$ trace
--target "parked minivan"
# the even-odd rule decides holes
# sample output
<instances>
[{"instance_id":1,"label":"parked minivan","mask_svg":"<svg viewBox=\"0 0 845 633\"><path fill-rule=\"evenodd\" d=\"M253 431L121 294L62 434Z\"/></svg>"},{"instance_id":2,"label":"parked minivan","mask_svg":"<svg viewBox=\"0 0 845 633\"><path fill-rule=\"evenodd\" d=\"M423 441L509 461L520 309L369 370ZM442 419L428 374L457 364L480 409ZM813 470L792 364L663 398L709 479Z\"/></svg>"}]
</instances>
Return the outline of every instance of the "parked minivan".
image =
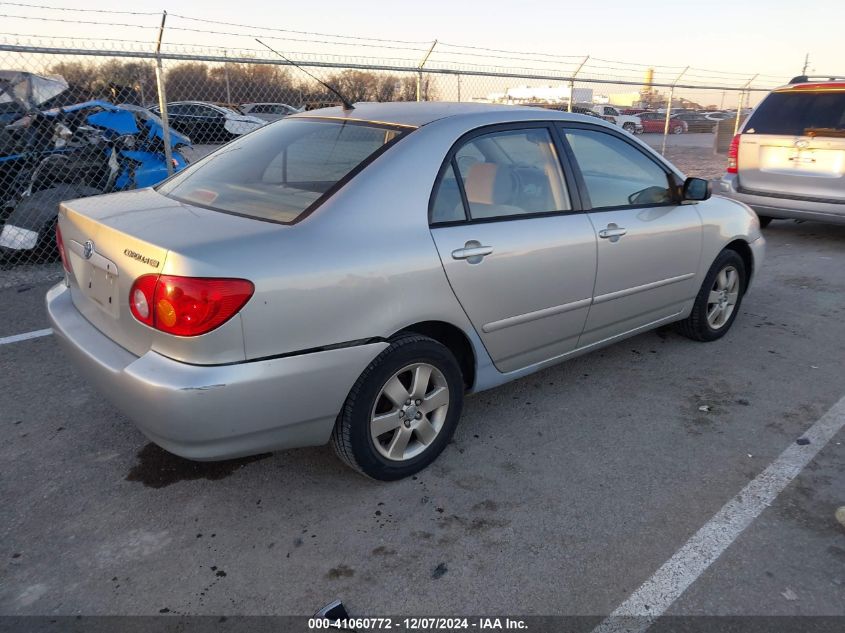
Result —
<instances>
[{"instance_id":1,"label":"parked minivan","mask_svg":"<svg viewBox=\"0 0 845 633\"><path fill-rule=\"evenodd\" d=\"M845 77L816 78L799 76L792 79L788 85L772 91L755 109L734 138L729 149L727 170L715 192L748 204L758 213L762 226L767 226L773 218L803 219L845 224Z\"/></svg>"}]
</instances>

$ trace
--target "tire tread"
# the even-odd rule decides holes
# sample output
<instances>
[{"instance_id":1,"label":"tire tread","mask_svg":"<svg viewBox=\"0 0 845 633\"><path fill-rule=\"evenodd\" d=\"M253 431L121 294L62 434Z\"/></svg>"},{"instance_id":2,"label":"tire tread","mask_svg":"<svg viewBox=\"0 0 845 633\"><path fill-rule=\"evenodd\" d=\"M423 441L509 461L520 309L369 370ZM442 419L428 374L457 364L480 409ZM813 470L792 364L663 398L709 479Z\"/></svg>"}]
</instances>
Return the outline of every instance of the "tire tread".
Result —
<instances>
[{"instance_id":1,"label":"tire tread","mask_svg":"<svg viewBox=\"0 0 845 633\"><path fill-rule=\"evenodd\" d=\"M439 344L434 339L416 334L402 334L390 340L390 344L366 367L350 391L338 417L331 435L331 444L338 458L349 467L366 477L373 479L361 466L357 461L352 450L351 439L351 426L349 422L363 386L367 381L369 377L384 361L387 356L407 345L422 342L430 342Z\"/></svg>"},{"instance_id":2,"label":"tire tread","mask_svg":"<svg viewBox=\"0 0 845 633\"><path fill-rule=\"evenodd\" d=\"M706 307L706 297L709 293L716 274L726 264L728 260L736 258L740 274L745 275L744 264L740 255L732 249L725 249L719 253L707 273L695 299L692 311L686 319L675 323L675 330L680 334L692 340L703 342L713 341L721 337L729 330L736 315L732 317L731 323L715 337L711 334L712 330L707 322ZM734 310L738 313L745 290L745 283L742 279L740 298Z\"/></svg>"}]
</instances>

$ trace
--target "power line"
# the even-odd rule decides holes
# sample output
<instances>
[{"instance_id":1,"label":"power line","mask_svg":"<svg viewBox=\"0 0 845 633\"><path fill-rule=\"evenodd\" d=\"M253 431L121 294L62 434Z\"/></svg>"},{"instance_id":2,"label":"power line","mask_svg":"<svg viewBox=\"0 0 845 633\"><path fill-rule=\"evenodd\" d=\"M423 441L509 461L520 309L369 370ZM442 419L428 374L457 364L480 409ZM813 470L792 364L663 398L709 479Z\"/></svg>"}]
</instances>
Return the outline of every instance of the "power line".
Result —
<instances>
[{"instance_id":1,"label":"power line","mask_svg":"<svg viewBox=\"0 0 845 633\"><path fill-rule=\"evenodd\" d=\"M426 52L427 48L417 48L405 46L393 46L385 44L369 44L361 42L349 42L318 40L288 37L277 37L261 35L267 39L282 41L293 41L317 44L329 44L339 46L348 46ZM34 20L58 23L81 24L116 27L126 27L158 30L157 26L96 21L80 20L68 20L57 18L34 16L27 16L0 14L1 17L25 20ZM254 34L191 28L172 26L168 26L166 31L173 31L252 38Z\"/></svg>"},{"instance_id":2,"label":"power line","mask_svg":"<svg viewBox=\"0 0 845 633\"><path fill-rule=\"evenodd\" d=\"M160 16L161 12L147 12L125 11L98 9L77 8L63 7L57 7L44 5L15 2L10 2L0 1L0 5L4 5L27 8L34 8L47 10L72 12L93 13L110 14L131 15Z\"/></svg>"},{"instance_id":3,"label":"power line","mask_svg":"<svg viewBox=\"0 0 845 633\"><path fill-rule=\"evenodd\" d=\"M617 60L611 60L600 58L590 57L589 61L598 61L615 64L623 64L629 66L635 66L645 68L661 68L669 70L679 70L685 68L685 66L673 66L650 64L637 63L633 62Z\"/></svg>"},{"instance_id":4,"label":"power line","mask_svg":"<svg viewBox=\"0 0 845 633\"><path fill-rule=\"evenodd\" d=\"M430 44L430 41L414 41L368 37L333 34L268 27L259 27L251 25L246 25L202 18L198 18L171 13L168 16L190 21L213 24L218 24L233 27L275 32L283 32L304 35L311 35L321 37L330 37L366 41L370 41L419 45Z\"/></svg>"},{"instance_id":5,"label":"power line","mask_svg":"<svg viewBox=\"0 0 845 633\"><path fill-rule=\"evenodd\" d=\"M547 73L551 70L561 71L560 65L574 65L583 55L562 55L543 52L519 51L453 43L441 42L439 46L458 50L448 51L439 50L434 54L439 63L514 70L526 70L539 73ZM241 29L308 36L308 39L286 36L261 35L267 39L317 45L328 45L422 52L428 49L417 47L430 42L355 36L246 25L170 13L173 18L208 24L219 24ZM683 67L594 58L589 58L585 71L620 71L627 74L641 73L641 69L676 70ZM52 17L0 14L4 18L68 24L80 24L96 26L153 29L159 28L149 25ZM58 7L33 3L0 1L0 5L65 12L144 16L159 16L159 12L150 12ZM753 74L734 71L721 71L693 67L689 69L706 75L688 74L690 78L705 79L715 79L738 82ZM255 33L168 26L168 31L237 37L254 37ZM470 63L465 58L499 59L513 61L524 61L544 65L553 65L557 68L532 68L521 66ZM761 79L783 81L783 77L772 75L757 75ZM137 40L121 40L114 38L95 38L104 41L122 41L144 43ZM591 72L596 77L614 77L607 74ZM393 57L398 61L415 61L408 58ZM312 39L313 37L336 38L332 40ZM82 40L87 38L71 37L66 39ZM316 55L312 52L296 54ZM3 35L19 35L4 32ZM361 55L360 59L372 59ZM490 53L502 53L506 55L496 55ZM618 78L628 80L627 76Z\"/></svg>"},{"instance_id":6,"label":"power line","mask_svg":"<svg viewBox=\"0 0 845 633\"><path fill-rule=\"evenodd\" d=\"M560 55L540 52L535 53L524 51L517 51L501 49L489 48L477 46L453 44L442 42L437 42L441 46L456 48L478 50L496 52L510 54L527 54L555 59L567 58L578 59L583 58L585 55Z\"/></svg>"},{"instance_id":7,"label":"power line","mask_svg":"<svg viewBox=\"0 0 845 633\"><path fill-rule=\"evenodd\" d=\"M135 24L104 22L81 20L67 20L59 18L55 18L32 16L25 16L4 14L0 14L0 17L13 19L32 20L48 22L54 22L70 24L80 24L137 28L150 29L158 29L158 26L151 26Z\"/></svg>"}]
</instances>

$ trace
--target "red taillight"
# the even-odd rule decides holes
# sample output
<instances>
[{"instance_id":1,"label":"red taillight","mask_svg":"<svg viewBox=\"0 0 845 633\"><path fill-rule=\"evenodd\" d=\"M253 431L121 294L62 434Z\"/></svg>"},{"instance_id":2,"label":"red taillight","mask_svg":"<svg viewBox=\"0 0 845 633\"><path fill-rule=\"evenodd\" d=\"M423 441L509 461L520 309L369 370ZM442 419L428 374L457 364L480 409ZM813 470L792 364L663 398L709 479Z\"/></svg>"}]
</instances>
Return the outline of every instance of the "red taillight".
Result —
<instances>
[{"instance_id":1,"label":"red taillight","mask_svg":"<svg viewBox=\"0 0 845 633\"><path fill-rule=\"evenodd\" d=\"M165 275L146 275L137 279L130 290L130 309L134 317L141 322L161 331L180 336L197 336L208 332L220 326L237 313L254 294L253 282L241 279L199 278Z\"/></svg>"},{"instance_id":2,"label":"red taillight","mask_svg":"<svg viewBox=\"0 0 845 633\"><path fill-rule=\"evenodd\" d=\"M731 173L736 174L738 171L738 156L741 134L737 134L733 138L729 147L727 157L728 155L728 160L727 173Z\"/></svg>"},{"instance_id":3,"label":"red taillight","mask_svg":"<svg viewBox=\"0 0 845 633\"><path fill-rule=\"evenodd\" d=\"M61 258L62 264L64 269L69 273L71 272L70 266L68 261L64 245L61 231L57 222L56 227L56 242L59 253Z\"/></svg>"}]
</instances>

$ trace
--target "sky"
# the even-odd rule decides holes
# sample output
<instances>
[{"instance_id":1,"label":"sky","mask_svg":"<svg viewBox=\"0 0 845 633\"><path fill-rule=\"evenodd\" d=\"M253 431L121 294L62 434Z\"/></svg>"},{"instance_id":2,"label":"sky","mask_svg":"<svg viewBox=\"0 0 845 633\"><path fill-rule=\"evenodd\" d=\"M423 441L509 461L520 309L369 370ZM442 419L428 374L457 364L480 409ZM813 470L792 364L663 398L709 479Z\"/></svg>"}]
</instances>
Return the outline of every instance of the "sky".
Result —
<instances>
[{"instance_id":1,"label":"sky","mask_svg":"<svg viewBox=\"0 0 845 633\"><path fill-rule=\"evenodd\" d=\"M258 2L254 0L160 0L116 4L113 0L86 0L84 4L70 0L34 0L30 3L69 8L120 9L155 12L164 9L178 14L252 25L391 39L422 41L438 40L462 44L570 55L585 55L643 63L685 64L718 70L782 75L800 72L806 53L810 53L811 66L821 72L845 72L845 50L842 27L845 22L845 3L840 0L747 0L741 3L724 0L669 1L639 0L560 1L468 0L385 1L367 0L320 0L316 2ZM85 34L86 26L4 20L2 31L33 30L61 36ZM0 3L2 14L57 16L53 13ZM139 36L136 29L110 29L112 36ZM82 14L60 14L56 17L82 17ZM98 14L92 19L107 19Z\"/></svg>"},{"instance_id":2,"label":"sky","mask_svg":"<svg viewBox=\"0 0 845 633\"><path fill-rule=\"evenodd\" d=\"M192 32L186 29L247 32L237 24L256 26L274 47L295 58L296 53L394 59L406 66L421 58L432 41L439 40L431 63L556 69L559 73L573 70L585 55L592 56L585 71L594 76L623 74L615 62L624 62L630 74L640 77L646 65L656 65L660 80L670 80L686 66L694 67L685 74L690 83L740 84L759 73L758 84L772 87L800 72L809 53L809 71L845 74L845 50L842 26L845 22L845 0L747 0L738 3L725 0L580 0L576 3L559 0L427 0L423 1L329 0L286 2L258 2L254 0L165 0L116 3L112 0L22 0L18 3L0 1L0 42L10 42L18 35L80 38L106 46L102 38L153 41L159 19L156 15L120 15L46 10L20 4L95 10L119 10L154 13L166 9L170 14L164 43L206 47L259 48L251 37ZM402 41L391 43L270 32L270 28ZM73 20L102 21L139 25L145 27L80 25ZM186 21L178 15L220 21L223 25ZM503 49L509 53L484 52L454 45ZM68 21L22 20L11 16L45 17ZM561 56L554 60L536 54Z\"/></svg>"}]
</instances>

